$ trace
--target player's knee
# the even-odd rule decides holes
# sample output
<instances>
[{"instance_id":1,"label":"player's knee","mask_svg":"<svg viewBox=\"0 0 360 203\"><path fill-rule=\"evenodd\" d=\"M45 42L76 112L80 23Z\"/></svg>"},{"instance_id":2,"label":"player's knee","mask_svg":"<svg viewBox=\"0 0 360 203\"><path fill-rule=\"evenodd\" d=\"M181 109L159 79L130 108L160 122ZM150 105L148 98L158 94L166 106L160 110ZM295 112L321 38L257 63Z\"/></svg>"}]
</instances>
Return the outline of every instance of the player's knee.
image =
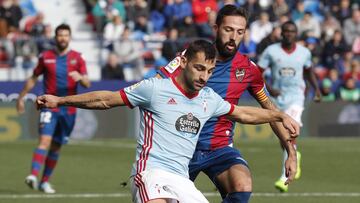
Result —
<instances>
[{"instance_id":1,"label":"player's knee","mask_svg":"<svg viewBox=\"0 0 360 203\"><path fill-rule=\"evenodd\" d=\"M252 190L252 180L250 176L248 177L244 177L241 179L236 180L233 184L233 191L236 192L251 192Z\"/></svg>"},{"instance_id":2,"label":"player's knee","mask_svg":"<svg viewBox=\"0 0 360 203\"><path fill-rule=\"evenodd\" d=\"M41 139L40 137L38 148L42 149L47 150L50 148L51 142L51 138L47 136L41 136Z\"/></svg>"}]
</instances>

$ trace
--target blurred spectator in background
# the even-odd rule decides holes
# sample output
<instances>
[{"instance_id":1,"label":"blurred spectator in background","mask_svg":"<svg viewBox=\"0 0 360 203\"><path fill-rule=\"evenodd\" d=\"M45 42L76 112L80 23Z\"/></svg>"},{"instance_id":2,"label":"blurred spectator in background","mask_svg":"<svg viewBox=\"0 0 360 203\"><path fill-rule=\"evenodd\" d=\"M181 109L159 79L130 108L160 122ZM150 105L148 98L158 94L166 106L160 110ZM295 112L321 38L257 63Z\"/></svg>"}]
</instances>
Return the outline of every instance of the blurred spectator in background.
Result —
<instances>
[{"instance_id":1,"label":"blurred spectator in background","mask_svg":"<svg viewBox=\"0 0 360 203\"><path fill-rule=\"evenodd\" d=\"M343 80L345 81L349 79L349 78L353 78L356 82L356 83L360 83L360 62L358 60L354 59L351 61L350 70L351 71L346 72L343 76Z\"/></svg>"},{"instance_id":2,"label":"blurred spectator in background","mask_svg":"<svg viewBox=\"0 0 360 203\"><path fill-rule=\"evenodd\" d=\"M149 69L144 75L144 79L146 79L154 77L157 75L157 71L162 67L166 66L168 63L168 61L162 57L156 60L155 61L153 67L149 68Z\"/></svg>"},{"instance_id":3,"label":"blurred spectator in background","mask_svg":"<svg viewBox=\"0 0 360 203\"><path fill-rule=\"evenodd\" d=\"M125 80L130 81L139 80L142 78L144 65L144 59L142 58L142 54L143 46L141 42L142 41L138 41L131 38L131 31L129 27L125 27L125 28L121 36L121 38L114 43L114 51L118 56L119 62L122 67L123 67L124 71Z\"/></svg>"},{"instance_id":4,"label":"blurred spectator in background","mask_svg":"<svg viewBox=\"0 0 360 203\"><path fill-rule=\"evenodd\" d=\"M38 52L40 53L46 50L49 50L54 48L55 44L55 40L54 40L52 28L50 24L49 24L45 25L45 26L43 35L39 36L40 37L35 38L37 46Z\"/></svg>"},{"instance_id":5,"label":"blurred spectator in background","mask_svg":"<svg viewBox=\"0 0 360 203\"><path fill-rule=\"evenodd\" d=\"M251 41L250 35L250 31L247 29L244 35L243 41L241 43L239 49L240 53L247 55L250 59L255 61L256 55L256 44L252 39Z\"/></svg>"},{"instance_id":6,"label":"blurred spectator in background","mask_svg":"<svg viewBox=\"0 0 360 203\"><path fill-rule=\"evenodd\" d=\"M111 21L114 15L120 15L122 19L126 19L126 11L122 2L123 1L115 0L99 0L93 8L92 13L95 19L95 30L96 30L98 34L102 35L103 29L106 23L110 21Z\"/></svg>"},{"instance_id":7,"label":"blurred spectator in background","mask_svg":"<svg viewBox=\"0 0 360 203\"><path fill-rule=\"evenodd\" d=\"M9 32L19 30L19 23L23 16L22 11L19 5L19 2L14 0L4 0L0 1L0 18L4 20L5 20L6 25L5 29L9 31Z\"/></svg>"},{"instance_id":8,"label":"blurred spectator in background","mask_svg":"<svg viewBox=\"0 0 360 203\"><path fill-rule=\"evenodd\" d=\"M356 87L356 83L355 79L351 78L350 78L346 80L344 85L340 88L340 94L339 92L340 98L341 100L345 101L354 102L358 102L360 98L360 89Z\"/></svg>"},{"instance_id":9,"label":"blurred spectator in background","mask_svg":"<svg viewBox=\"0 0 360 203\"><path fill-rule=\"evenodd\" d=\"M348 49L345 41L343 38L342 32L340 30L336 30L333 35L331 40L326 42L322 50L322 61L323 65L327 68L334 68L335 66L336 61L340 59L340 57L344 55L345 51Z\"/></svg>"},{"instance_id":10,"label":"blurred spectator in background","mask_svg":"<svg viewBox=\"0 0 360 203\"><path fill-rule=\"evenodd\" d=\"M350 46L354 43L355 39L360 36L360 11L357 7L357 9L353 9L353 12L351 18L349 18L344 21L344 25L343 30L346 43Z\"/></svg>"},{"instance_id":11,"label":"blurred spectator in background","mask_svg":"<svg viewBox=\"0 0 360 203\"><path fill-rule=\"evenodd\" d=\"M27 26L30 26L26 29L29 29L29 34L34 37L39 37L43 35L45 30L45 26L46 26L44 22L44 14L41 12L40 12L34 17L33 21L28 22Z\"/></svg>"},{"instance_id":12,"label":"blurred spectator in background","mask_svg":"<svg viewBox=\"0 0 360 203\"><path fill-rule=\"evenodd\" d=\"M278 26L275 27L274 26L270 34L268 34L265 38L261 40L259 44L257 44L256 48L256 52L258 56L264 51L266 47L272 44L279 42L281 38L281 28Z\"/></svg>"},{"instance_id":13,"label":"blurred spectator in background","mask_svg":"<svg viewBox=\"0 0 360 203\"><path fill-rule=\"evenodd\" d=\"M336 100L336 98L335 94L332 90L332 83L330 79L328 78L324 78L322 81L320 86L322 94L322 102L331 102Z\"/></svg>"},{"instance_id":14,"label":"blurred spectator in background","mask_svg":"<svg viewBox=\"0 0 360 203\"><path fill-rule=\"evenodd\" d=\"M335 17L330 14L332 13L327 12L325 15L324 21L322 22L321 27L322 35L322 39L324 39L326 43L327 42L332 39L336 31L341 30L341 26L339 22Z\"/></svg>"},{"instance_id":15,"label":"blurred spectator in background","mask_svg":"<svg viewBox=\"0 0 360 203\"><path fill-rule=\"evenodd\" d=\"M337 6L333 7L333 11L335 18L339 20L342 26L344 21L344 20L350 17L351 15L350 0L340 0L339 6Z\"/></svg>"},{"instance_id":16,"label":"blurred spectator in background","mask_svg":"<svg viewBox=\"0 0 360 203\"><path fill-rule=\"evenodd\" d=\"M347 49L339 59L339 60L336 61L335 67L338 71L340 76L342 77L345 73L350 71L351 67L351 63L353 59L354 54L352 53L351 49Z\"/></svg>"},{"instance_id":17,"label":"blurred spectator in background","mask_svg":"<svg viewBox=\"0 0 360 203\"><path fill-rule=\"evenodd\" d=\"M303 18L297 21L296 22L296 23L298 27L298 31L300 38L306 39L308 37L314 37L318 39L319 39L321 34L321 30L319 21L315 18L313 16L311 12L306 11Z\"/></svg>"},{"instance_id":18,"label":"blurred spectator in background","mask_svg":"<svg viewBox=\"0 0 360 203\"><path fill-rule=\"evenodd\" d=\"M0 38L0 68L3 67L9 67L13 66L14 63L15 51L13 43L9 39L5 38Z\"/></svg>"},{"instance_id":19,"label":"blurred spectator in background","mask_svg":"<svg viewBox=\"0 0 360 203\"><path fill-rule=\"evenodd\" d=\"M184 19L184 24L182 26L178 27L179 34L179 38L192 38L197 37L197 29L195 24L194 23L192 16L189 16Z\"/></svg>"},{"instance_id":20,"label":"blurred spectator in background","mask_svg":"<svg viewBox=\"0 0 360 203\"><path fill-rule=\"evenodd\" d=\"M269 10L268 11L270 18L271 21L275 21L279 19L280 17L281 16L289 13L289 8L285 0L274 0L271 5Z\"/></svg>"},{"instance_id":21,"label":"blurred spectator in background","mask_svg":"<svg viewBox=\"0 0 360 203\"><path fill-rule=\"evenodd\" d=\"M149 15L150 13L148 5L146 1L144 0L133 0L133 2L129 2L127 5L126 9L128 14L128 21L127 23L131 30L136 31L138 36L140 36L136 38L142 39L143 35L152 33L153 31L152 25L150 21L148 21Z\"/></svg>"},{"instance_id":22,"label":"blurred spectator in background","mask_svg":"<svg viewBox=\"0 0 360 203\"><path fill-rule=\"evenodd\" d=\"M259 4L258 0L247 0L243 6L249 13L249 17L248 24L250 24L256 20L259 15L259 14L262 10L261 6Z\"/></svg>"},{"instance_id":23,"label":"blurred spectator in background","mask_svg":"<svg viewBox=\"0 0 360 203\"><path fill-rule=\"evenodd\" d=\"M33 3L33 0L20 0L19 5L20 6L23 13L23 16L35 16L37 13L37 9L35 7ZM87 0L83 0L85 1Z\"/></svg>"},{"instance_id":24,"label":"blurred spectator in background","mask_svg":"<svg viewBox=\"0 0 360 203\"><path fill-rule=\"evenodd\" d=\"M297 1L295 9L294 8L291 12L291 20L295 22L299 20L303 19L305 13L305 9L304 2L301 0L302 1Z\"/></svg>"},{"instance_id":25,"label":"blurred spectator in background","mask_svg":"<svg viewBox=\"0 0 360 203\"><path fill-rule=\"evenodd\" d=\"M113 49L113 44L122 34L125 28L125 23L124 25L123 21L119 15L114 15L112 19L113 20L109 22L105 25L103 37L104 41L104 47L106 47L110 50L112 51Z\"/></svg>"},{"instance_id":26,"label":"blurred spectator in background","mask_svg":"<svg viewBox=\"0 0 360 203\"><path fill-rule=\"evenodd\" d=\"M158 2L154 1L155 2L153 8L151 9L150 16L150 20L152 24L153 28L153 32L156 33L163 32L165 27L166 21L165 15L162 13L163 5L162 1Z\"/></svg>"},{"instance_id":27,"label":"blurred spectator in background","mask_svg":"<svg viewBox=\"0 0 360 203\"><path fill-rule=\"evenodd\" d=\"M312 55L311 62L312 60L313 67L317 67L320 63L321 61L321 47L317 38L311 37L307 37L305 41L305 47L308 48Z\"/></svg>"},{"instance_id":28,"label":"blurred spectator in background","mask_svg":"<svg viewBox=\"0 0 360 203\"><path fill-rule=\"evenodd\" d=\"M175 28L171 28L168 33L168 35L167 39L163 42L161 51L162 55L168 62L174 58L175 58L178 52L182 51L182 45L180 41L178 39L178 30Z\"/></svg>"},{"instance_id":29,"label":"blurred spectator in background","mask_svg":"<svg viewBox=\"0 0 360 203\"><path fill-rule=\"evenodd\" d=\"M166 16L167 22L167 27L170 28L174 26L179 27L177 26L182 26L185 22L185 18L187 17L191 17L192 15L192 8L190 2L187 0L168 0L166 5L164 8L164 15Z\"/></svg>"},{"instance_id":30,"label":"blurred spectator in background","mask_svg":"<svg viewBox=\"0 0 360 203\"><path fill-rule=\"evenodd\" d=\"M271 33L273 26L271 22L269 20L269 15L265 12L261 12L258 20L256 20L252 23L250 25L250 36L251 40L257 44L258 43L270 33Z\"/></svg>"},{"instance_id":31,"label":"blurred spectator in background","mask_svg":"<svg viewBox=\"0 0 360 203\"><path fill-rule=\"evenodd\" d=\"M19 33L15 42L15 50L16 56L15 61L17 66L20 66L27 72L24 78L24 79L30 76L33 68L34 68L37 62L37 57L39 53L37 47L36 42L34 38L30 38L28 35Z\"/></svg>"},{"instance_id":32,"label":"blurred spectator in background","mask_svg":"<svg viewBox=\"0 0 360 203\"><path fill-rule=\"evenodd\" d=\"M335 69L330 69L328 73L328 77L331 81L332 85L331 90L332 92L336 93L338 92L340 87L342 83L342 80L340 79L338 71Z\"/></svg>"},{"instance_id":33,"label":"blurred spectator in background","mask_svg":"<svg viewBox=\"0 0 360 203\"><path fill-rule=\"evenodd\" d=\"M208 14L212 11L218 12L217 3L215 0L205 0L207 1L201 0L192 0L192 7L193 19L195 24L197 28L197 32L199 37L208 37L209 35L208 24L207 24L209 20L208 18Z\"/></svg>"},{"instance_id":34,"label":"blurred spectator in background","mask_svg":"<svg viewBox=\"0 0 360 203\"><path fill-rule=\"evenodd\" d=\"M110 53L107 60L106 64L102 67L101 75L103 80L125 80L122 66L119 64L117 55L114 53Z\"/></svg>"}]
</instances>

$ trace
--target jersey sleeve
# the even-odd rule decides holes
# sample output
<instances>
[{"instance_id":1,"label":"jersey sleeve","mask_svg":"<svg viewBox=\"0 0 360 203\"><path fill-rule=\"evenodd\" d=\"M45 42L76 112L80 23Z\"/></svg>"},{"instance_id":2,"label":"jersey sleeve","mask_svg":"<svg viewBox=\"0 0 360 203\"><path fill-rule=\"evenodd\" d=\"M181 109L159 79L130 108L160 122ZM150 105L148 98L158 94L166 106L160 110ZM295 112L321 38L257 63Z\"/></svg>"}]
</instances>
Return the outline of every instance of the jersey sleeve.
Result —
<instances>
[{"instance_id":1,"label":"jersey sleeve","mask_svg":"<svg viewBox=\"0 0 360 203\"><path fill-rule=\"evenodd\" d=\"M230 114L232 113L234 109L234 105L229 103L230 102L226 101L217 94L218 93L213 92L213 102L214 100L216 105L215 110L212 116L213 117L218 117L224 115Z\"/></svg>"},{"instance_id":2,"label":"jersey sleeve","mask_svg":"<svg viewBox=\"0 0 360 203\"><path fill-rule=\"evenodd\" d=\"M85 75L87 74L86 62L85 61L79 53L78 62L79 65L78 70L80 74Z\"/></svg>"},{"instance_id":3,"label":"jersey sleeve","mask_svg":"<svg viewBox=\"0 0 360 203\"><path fill-rule=\"evenodd\" d=\"M265 69L269 67L271 62L271 58L269 50L269 48L266 48L262 54L261 54L259 59L257 63L258 64L260 68Z\"/></svg>"},{"instance_id":4,"label":"jersey sleeve","mask_svg":"<svg viewBox=\"0 0 360 203\"><path fill-rule=\"evenodd\" d=\"M312 66L312 62L311 58L312 58L311 52L307 49L306 50L306 56L304 66L305 69L311 68Z\"/></svg>"},{"instance_id":5,"label":"jersey sleeve","mask_svg":"<svg viewBox=\"0 0 360 203\"><path fill-rule=\"evenodd\" d=\"M45 55L41 54L40 53L38 63L33 72L33 75L38 76L42 74L43 74L45 68L44 63L44 56Z\"/></svg>"},{"instance_id":6,"label":"jersey sleeve","mask_svg":"<svg viewBox=\"0 0 360 203\"><path fill-rule=\"evenodd\" d=\"M131 108L133 108L137 106L142 107L146 107L150 106L155 87L155 78L151 78L151 79L141 81L135 84L120 90L120 94L125 104Z\"/></svg>"},{"instance_id":7,"label":"jersey sleeve","mask_svg":"<svg viewBox=\"0 0 360 203\"><path fill-rule=\"evenodd\" d=\"M163 78L175 77L176 76L181 72L180 62L181 58L180 56L177 56L165 66L159 69L157 72Z\"/></svg>"},{"instance_id":8,"label":"jersey sleeve","mask_svg":"<svg viewBox=\"0 0 360 203\"><path fill-rule=\"evenodd\" d=\"M251 60L251 69L253 73L253 80L251 80L248 90L253 97L259 102L262 102L267 100L269 95L268 90L267 92L266 88L262 75L262 71L259 66L258 66L253 62Z\"/></svg>"}]
</instances>

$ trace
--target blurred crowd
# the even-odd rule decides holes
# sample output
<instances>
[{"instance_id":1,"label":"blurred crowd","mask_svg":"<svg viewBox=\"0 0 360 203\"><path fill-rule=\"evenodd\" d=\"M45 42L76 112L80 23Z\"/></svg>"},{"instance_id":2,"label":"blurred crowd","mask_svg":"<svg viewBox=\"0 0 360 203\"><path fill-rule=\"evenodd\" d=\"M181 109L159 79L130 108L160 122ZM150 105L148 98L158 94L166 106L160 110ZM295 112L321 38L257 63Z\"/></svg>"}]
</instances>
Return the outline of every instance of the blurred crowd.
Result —
<instances>
[{"instance_id":1,"label":"blurred crowd","mask_svg":"<svg viewBox=\"0 0 360 203\"><path fill-rule=\"evenodd\" d=\"M287 20L293 20L298 26L299 43L309 48L313 56L312 61L322 89L325 101L343 100L350 101L359 101L360 95L360 0L217 0L82 0L86 11L86 22L90 24L101 42L101 53L102 79L138 80L145 77L151 77L156 73L156 69L165 65L178 54L191 39L199 37L213 39L212 26L215 22L217 12L224 4L234 4L245 7L250 13L248 29L239 50L256 62L258 57L267 46L280 40L280 25ZM0 67L9 67L20 66L25 69L31 69L36 63L36 57L41 51L52 47L52 28L44 23L44 15L36 10L29 0L0 0Z\"/></svg>"}]
</instances>

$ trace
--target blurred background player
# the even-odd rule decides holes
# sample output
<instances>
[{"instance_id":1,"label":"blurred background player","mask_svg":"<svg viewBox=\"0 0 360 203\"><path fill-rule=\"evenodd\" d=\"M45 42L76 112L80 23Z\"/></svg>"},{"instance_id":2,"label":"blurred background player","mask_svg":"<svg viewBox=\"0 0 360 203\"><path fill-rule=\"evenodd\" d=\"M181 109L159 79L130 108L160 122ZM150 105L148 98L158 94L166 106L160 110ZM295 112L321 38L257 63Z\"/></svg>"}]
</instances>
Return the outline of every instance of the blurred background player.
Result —
<instances>
[{"instance_id":1,"label":"blurred background player","mask_svg":"<svg viewBox=\"0 0 360 203\"><path fill-rule=\"evenodd\" d=\"M305 91L305 86L306 88L304 77L308 80L315 90L315 95L314 100L318 102L321 100L321 92L318 86L315 75L312 69L311 52L303 46L296 44L297 40L297 27L295 23L291 21L283 23L282 28L282 42L271 45L264 50L257 64L264 69L270 67L271 73L272 85L267 85L267 89L274 98L277 105L281 110L289 115L302 125L301 116L304 109ZM285 184L286 178L286 173L283 166L282 174L279 180L275 182L275 187L282 192L288 192L288 185ZM295 179L300 178L301 172L300 163L301 155L299 151L297 151L298 167ZM284 150L284 160L286 160L287 154Z\"/></svg>"},{"instance_id":2,"label":"blurred background player","mask_svg":"<svg viewBox=\"0 0 360 203\"><path fill-rule=\"evenodd\" d=\"M248 15L245 9L231 5L227 5L219 10L214 28L216 35L215 43L218 53L216 67L213 74L208 81L206 85L210 87L224 99L234 105L238 104L240 97L247 89L257 100L263 108L275 110L276 107L267 96L264 83L262 77L262 72L247 56L240 53L239 48L240 44L243 39L246 29ZM210 119L205 125L200 135L196 150L192 159L189 165L190 179L194 181L200 172L204 172L216 186L220 193L224 202L247 202L250 198L252 190L252 180L249 168L247 162L242 156L239 150L233 148L233 139L235 123L224 116ZM290 155L286 163L288 175L288 183L294 178L296 167L296 154L295 150L288 140L290 139L288 132L278 123L271 123L271 126L281 142L287 149ZM181 69L179 68L180 55L158 72L163 77L180 74Z\"/></svg>"},{"instance_id":3,"label":"blurred background player","mask_svg":"<svg viewBox=\"0 0 360 203\"><path fill-rule=\"evenodd\" d=\"M240 107L225 101L210 88L205 87L207 81L212 74L215 67L216 50L212 44L204 40L199 40L190 44L184 56L180 60L180 66L183 70L176 78L161 79L153 78L145 80L118 92L100 91L73 96L59 97L48 95L38 97L37 103L40 108L56 108L63 105L89 109L108 109L113 107L126 105L132 108L139 105L141 114L140 133L137 140L136 162L133 166L132 175L132 189L133 201L138 203L193 202L199 203L208 201L196 188L193 182L189 180L188 164L194 152L200 131L208 119L222 115L226 115L235 121L244 123L257 124L272 121L279 121L290 133L296 134L300 131L297 123L287 115L278 111L273 111L252 107Z\"/></svg>"},{"instance_id":4,"label":"blurred background player","mask_svg":"<svg viewBox=\"0 0 360 203\"><path fill-rule=\"evenodd\" d=\"M17 103L17 111L24 114L24 98L27 93L32 90L41 74L44 74L44 93L62 96L73 95L77 93L77 85L80 84L85 87L90 87L90 82L87 76L86 66L85 62L79 53L70 49L69 45L71 37L71 30L69 26L65 24L61 24L56 28L55 33L56 49L45 51L40 55L38 64L34 71L33 75L27 80L24 87L19 96ZM49 179L52 174L58 160L60 151L62 145L67 143L70 134L75 124L76 109L73 107L61 107L53 109L42 109L40 113L39 130L39 144L33 153L33 157L31 167L31 174L25 178L25 182L31 189L38 189L46 193L55 193L55 191L49 183ZM37 177L44 163L45 163L44 169L40 184L38 182Z\"/></svg>"}]
</instances>

